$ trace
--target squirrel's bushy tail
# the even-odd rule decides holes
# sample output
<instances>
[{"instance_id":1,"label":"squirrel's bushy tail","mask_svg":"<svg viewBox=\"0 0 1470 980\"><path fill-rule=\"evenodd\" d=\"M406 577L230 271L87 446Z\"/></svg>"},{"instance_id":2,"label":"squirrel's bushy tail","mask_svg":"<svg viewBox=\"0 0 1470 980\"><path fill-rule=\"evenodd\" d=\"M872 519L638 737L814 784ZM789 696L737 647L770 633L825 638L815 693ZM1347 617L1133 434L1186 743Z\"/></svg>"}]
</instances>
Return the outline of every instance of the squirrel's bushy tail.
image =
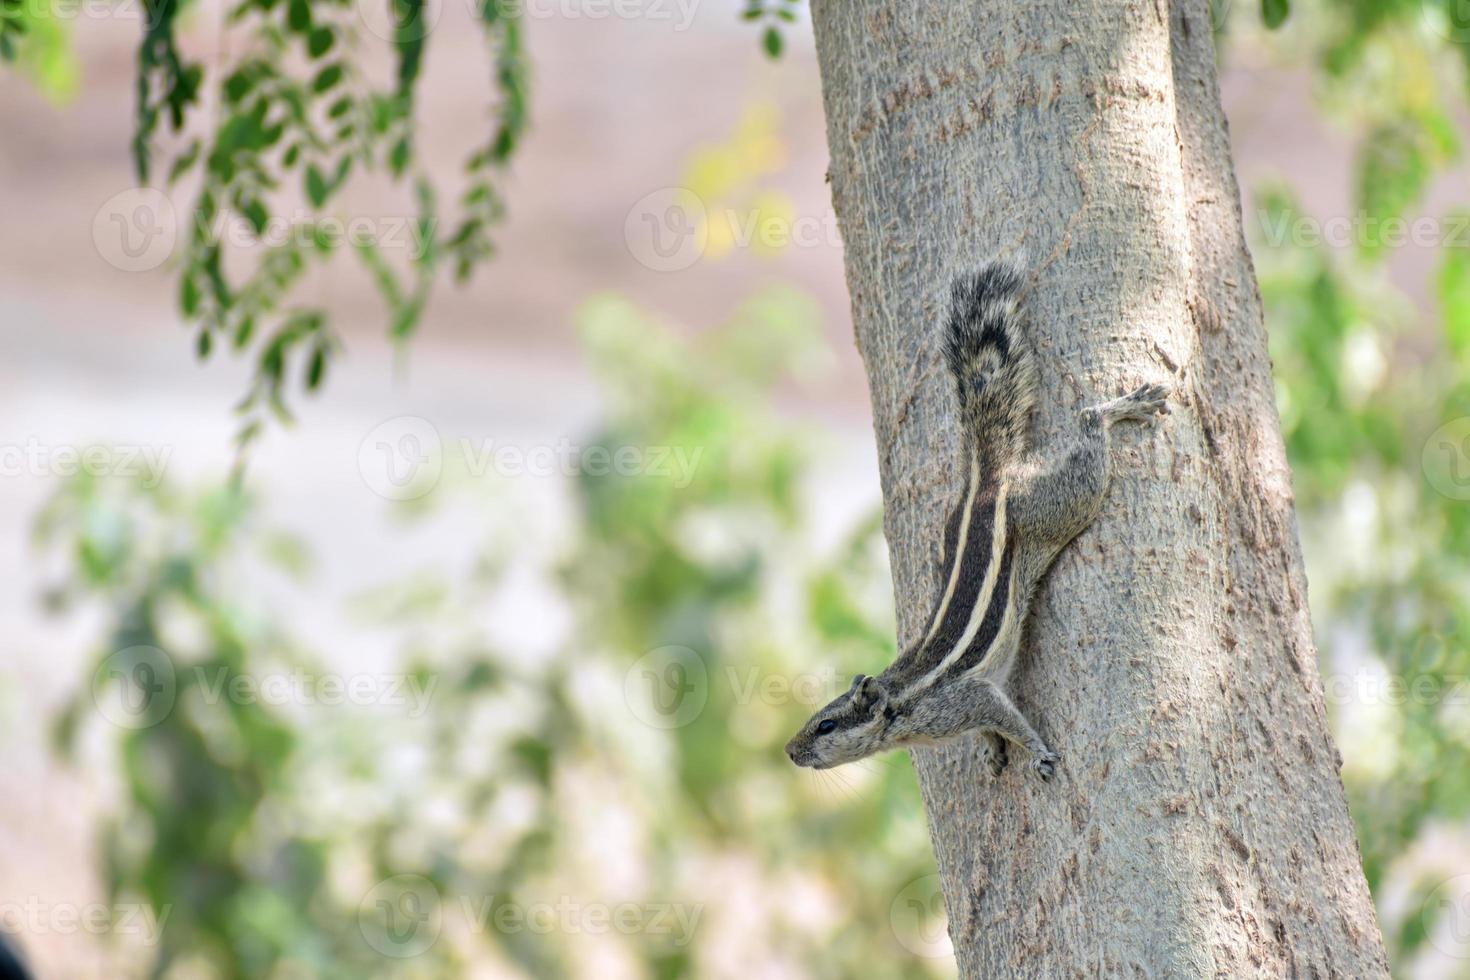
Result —
<instances>
[{"instance_id":1,"label":"squirrel's bushy tail","mask_svg":"<svg viewBox=\"0 0 1470 980\"><path fill-rule=\"evenodd\" d=\"M992 472L1018 460L1024 451L1027 425L1036 400L1039 379L1029 339L1025 334L1018 303L1024 279L1019 268L994 261L973 274L961 276L952 286L950 315L944 351L956 384L961 419L968 447L979 454L981 467Z\"/></svg>"}]
</instances>

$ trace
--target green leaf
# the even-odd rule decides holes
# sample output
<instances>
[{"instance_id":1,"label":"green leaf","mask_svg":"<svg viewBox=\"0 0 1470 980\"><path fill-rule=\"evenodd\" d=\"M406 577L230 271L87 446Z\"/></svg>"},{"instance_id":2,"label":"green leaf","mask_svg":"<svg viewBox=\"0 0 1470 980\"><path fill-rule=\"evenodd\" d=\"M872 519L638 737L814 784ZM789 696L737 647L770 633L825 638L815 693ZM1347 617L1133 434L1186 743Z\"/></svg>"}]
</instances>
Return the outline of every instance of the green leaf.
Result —
<instances>
[{"instance_id":1,"label":"green leaf","mask_svg":"<svg viewBox=\"0 0 1470 980\"><path fill-rule=\"evenodd\" d=\"M242 211L257 236L262 235L269 220L269 212L259 199L250 199L242 203Z\"/></svg>"},{"instance_id":2,"label":"green leaf","mask_svg":"<svg viewBox=\"0 0 1470 980\"><path fill-rule=\"evenodd\" d=\"M1453 353L1461 359L1470 354L1470 248L1447 248L1439 271L1438 282L1438 296L1442 314L1447 343ZM1457 218L1455 222L1470 221L1470 215L1464 215Z\"/></svg>"},{"instance_id":3,"label":"green leaf","mask_svg":"<svg viewBox=\"0 0 1470 980\"><path fill-rule=\"evenodd\" d=\"M200 293L194 276L190 273L186 273L181 283L180 300L181 310L186 318L192 319L197 313L199 305Z\"/></svg>"},{"instance_id":4,"label":"green leaf","mask_svg":"<svg viewBox=\"0 0 1470 980\"><path fill-rule=\"evenodd\" d=\"M1280 27L1285 21L1289 14L1289 0L1262 0L1262 18L1266 28L1274 30Z\"/></svg>"},{"instance_id":5,"label":"green leaf","mask_svg":"<svg viewBox=\"0 0 1470 980\"><path fill-rule=\"evenodd\" d=\"M310 240L310 247L324 254L329 253L335 249L340 243L343 236L333 227L324 222L314 222L309 225L311 235Z\"/></svg>"},{"instance_id":6,"label":"green leaf","mask_svg":"<svg viewBox=\"0 0 1470 980\"><path fill-rule=\"evenodd\" d=\"M333 64L325 67L317 74L312 83L313 91L320 94L327 91L340 82L343 76L343 69L341 64Z\"/></svg>"},{"instance_id":7,"label":"green leaf","mask_svg":"<svg viewBox=\"0 0 1470 980\"><path fill-rule=\"evenodd\" d=\"M306 382L307 391L314 391L318 389L323 378L326 366L326 350L324 344L318 344L313 350L309 361Z\"/></svg>"},{"instance_id":8,"label":"green leaf","mask_svg":"<svg viewBox=\"0 0 1470 980\"><path fill-rule=\"evenodd\" d=\"M176 183L177 179L190 169L198 159L201 151L202 145L199 140L194 140L187 151L176 159L170 169L167 179L168 184Z\"/></svg>"},{"instance_id":9,"label":"green leaf","mask_svg":"<svg viewBox=\"0 0 1470 980\"><path fill-rule=\"evenodd\" d=\"M291 0L288 10L287 24L290 29L295 32L304 34L311 29L311 14L308 0Z\"/></svg>"},{"instance_id":10,"label":"green leaf","mask_svg":"<svg viewBox=\"0 0 1470 980\"><path fill-rule=\"evenodd\" d=\"M233 343L236 350L244 349L248 344L253 334L255 323L254 318L247 316L241 320L236 328L233 339Z\"/></svg>"},{"instance_id":11,"label":"green leaf","mask_svg":"<svg viewBox=\"0 0 1470 980\"><path fill-rule=\"evenodd\" d=\"M305 178L305 191L308 198L314 207L321 207L325 202L329 194L329 188L322 171L313 163L307 167Z\"/></svg>"},{"instance_id":12,"label":"green leaf","mask_svg":"<svg viewBox=\"0 0 1470 980\"><path fill-rule=\"evenodd\" d=\"M277 336L262 353L258 370L260 374L274 385L279 385L284 369L284 356L282 344L283 337Z\"/></svg>"},{"instance_id":13,"label":"green leaf","mask_svg":"<svg viewBox=\"0 0 1470 980\"><path fill-rule=\"evenodd\" d=\"M410 159L410 144L407 137L403 137L396 142L390 153L389 164L392 174L396 177L402 175Z\"/></svg>"},{"instance_id":14,"label":"green leaf","mask_svg":"<svg viewBox=\"0 0 1470 980\"><path fill-rule=\"evenodd\" d=\"M394 338L400 340L412 334L417 326L421 310L418 304L410 303L397 311L393 317L390 326L390 335Z\"/></svg>"},{"instance_id":15,"label":"green leaf","mask_svg":"<svg viewBox=\"0 0 1470 980\"><path fill-rule=\"evenodd\" d=\"M766 29L763 35L763 47L767 55L772 58L779 58L783 48L783 40L780 32L776 27L772 26Z\"/></svg>"},{"instance_id":16,"label":"green leaf","mask_svg":"<svg viewBox=\"0 0 1470 980\"><path fill-rule=\"evenodd\" d=\"M238 104L252 89L254 81L248 72L243 68L232 73L226 80L224 84L224 94L227 103L233 105Z\"/></svg>"},{"instance_id":17,"label":"green leaf","mask_svg":"<svg viewBox=\"0 0 1470 980\"><path fill-rule=\"evenodd\" d=\"M318 58L327 52L333 45L335 38L333 31L325 27L317 27L311 31L307 39L308 52L312 58Z\"/></svg>"},{"instance_id":18,"label":"green leaf","mask_svg":"<svg viewBox=\"0 0 1470 980\"><path fill-rule=\"evenodd\" d=\"M212 348L212 331L205 329L198 333L196 349L197 355L200 360L207 359Z\"/></svg>"}]
</instances>

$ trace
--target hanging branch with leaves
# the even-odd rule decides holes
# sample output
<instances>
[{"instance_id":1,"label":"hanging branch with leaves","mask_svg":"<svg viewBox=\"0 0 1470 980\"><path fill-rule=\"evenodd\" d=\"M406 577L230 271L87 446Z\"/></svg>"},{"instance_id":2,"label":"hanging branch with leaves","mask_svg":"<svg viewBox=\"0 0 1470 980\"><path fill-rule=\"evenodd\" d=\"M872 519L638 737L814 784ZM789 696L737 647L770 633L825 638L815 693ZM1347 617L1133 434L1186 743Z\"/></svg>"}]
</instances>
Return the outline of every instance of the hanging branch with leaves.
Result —
<instances>
[{"instance_id":1,"label":"hanging branch with leaves","mask_svg":"<svg viewBox=\"0 0 1470 980\"><path fill-rule=\"evenodd\" d=\"M468 182L452 232L440 237L435 184L416 158L414 104L431 25L425 0L387 0L396 69L390 88L375 87L356 64L364 39L354 20L354 7L343 0L243 0L229 12L224 30L248 38L242 55L209 68L182 55L176 37L181 0L147 0L147 24L139 51L138 106L133 152L139 180L153 177L162 126L179 135L195 129L205 78L217 78L216 119L210 132L194 136L172 154L166 177L170 186L194 173L199 182L190 205L180 268L179 307L196 332L197 355L206 359L220 343L255 362L250 388L237 408L243 420L237 441L242 454L271 416L288 423L293 377L305 393L319 388L341 343L326 309L296 302L292 294L314 264L327 262L344 245L340 222L328 222L330 204L356 173L387 173L395 183L412 183L414 248L404 268L390 261L376 235L354 236L347 242L369 272L387 306L389 335L400 343L413 335L445 259L461 283L495 250L490 232L506 213L498 186L527 123L526 75L519 10L485 0L478 19L493 62L494 123L484 145L467 159ZM246 257L231 258L223 229L243 220L252 267L242 275L231 273ZM269 234L274 209L304 201L305 217L291 222L283 241Z\"/></svg>"}]
</instances>

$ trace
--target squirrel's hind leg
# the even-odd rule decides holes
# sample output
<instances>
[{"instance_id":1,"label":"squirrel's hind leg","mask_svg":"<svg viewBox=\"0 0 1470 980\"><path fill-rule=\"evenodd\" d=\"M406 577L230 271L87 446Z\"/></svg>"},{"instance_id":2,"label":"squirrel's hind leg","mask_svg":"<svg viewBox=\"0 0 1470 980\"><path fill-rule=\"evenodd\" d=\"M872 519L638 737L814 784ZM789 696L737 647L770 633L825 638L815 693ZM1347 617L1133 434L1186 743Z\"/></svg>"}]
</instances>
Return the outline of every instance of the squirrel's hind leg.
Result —
<instances>
[{"instance_id":1,"label":"squirrel's hind leg","mask_svg":"<svg viewBox=\"0 0 1470 980\"><path fill-rule=\"evenodd\" d=\"M1166 385L1151 383L1141 386L1129 394L1097 406L1095 410L1103 415L1109 424L1120 421L1148 421L1160 414L1167 414L1168 410L1166 402L1170 391Z\"/></svg>"},{"instance_id":2,"label":"squirrel's hind leg","mask_svg":"<svg viewBox=\"0 0 1470 980\"><path fill-rule=\"evenodd\" d=\"M1167 386L1147 383L1129 394L1082 410L1079 414L1079 434L1072 442L1048 455L1039 468L1018 479L1018 487L1009 504L1011 517L1027 539L1049 542L1054 548L1065 544L1096 517L1107 488L1110 468L1108 429L1119 421L1144 421L1166 411Z\"/></svg>"}]
</instances>

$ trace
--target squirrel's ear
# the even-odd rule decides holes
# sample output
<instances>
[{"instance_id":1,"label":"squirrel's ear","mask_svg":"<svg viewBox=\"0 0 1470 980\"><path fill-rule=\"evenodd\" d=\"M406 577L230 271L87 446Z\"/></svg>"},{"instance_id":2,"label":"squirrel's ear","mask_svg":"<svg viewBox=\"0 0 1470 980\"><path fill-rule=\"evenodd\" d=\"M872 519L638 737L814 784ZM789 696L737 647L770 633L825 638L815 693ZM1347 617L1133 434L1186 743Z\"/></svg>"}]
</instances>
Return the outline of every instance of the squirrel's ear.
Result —
<instances>
[{"instance_id":1,"label":"squirrel's ear","mask_svg":"<svg viewBox=\"0 0 1470 980\"><path fill-rule=\"evenodd\" d=\"M876 677L859 675L854 682L853 695L854 701L864 706L883 703L886 699L886 693L881 682Z\"/></svg>"}]
</instances>

